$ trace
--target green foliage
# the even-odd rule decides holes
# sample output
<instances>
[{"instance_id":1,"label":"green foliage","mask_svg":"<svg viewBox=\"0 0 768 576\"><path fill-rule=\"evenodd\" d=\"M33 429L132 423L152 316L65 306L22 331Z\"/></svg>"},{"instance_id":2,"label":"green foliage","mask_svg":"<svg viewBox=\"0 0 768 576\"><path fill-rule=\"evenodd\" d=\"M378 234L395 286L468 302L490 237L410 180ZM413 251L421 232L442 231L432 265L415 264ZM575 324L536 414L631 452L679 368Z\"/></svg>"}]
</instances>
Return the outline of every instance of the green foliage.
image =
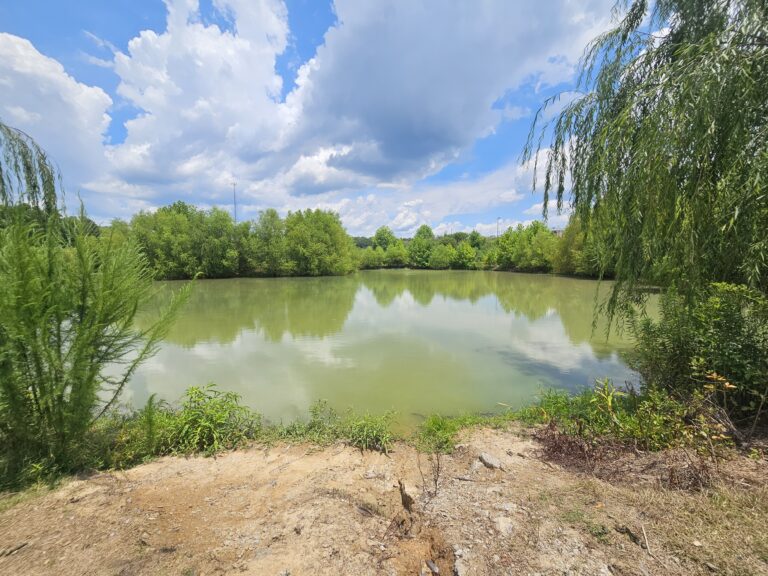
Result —
<instances>
[{"instance_id":1,"label":"green foliage","mask_svg":"<svg viewBox=\"0 0 768 576\"><path fill-rule=\"evenodd\" d=\"M349 274L354 268L353 244L343 227L338 215L332 212L317 209L293 212L288 214L285 220L286 234L286 255L291 270L296 274L306 276L337 275Z\"/></svg>"},{"instance_id":2,"label":"green foliage","mask_svg":"<svg viewBox=\"0 0 768 576\"><path fill-rule=\"evenodd\" d=\"M387 453L395 439L391 431L391 422L394 414L390 412L380 416L367 414L360 416L350 416L343 426L345 435L351 445L364 450L372 450Z\"/></svg>"},{"instance_id":3,"label":"green foliage","mask_svg":"<svg viewBox=\"0 0 768 576\"><path fill-rule=\"evenodd\" d=\"M416 268L428 268L431 255L434 244L434 235L430 227L426 225L422 225L417 231L413 240L407 246L409 260L411 265Z\"/></svg>"},{"instance_id":4,"label":"green foliage","mask_svg":"<svg viewBox=\"0 0 768 576\"><path fill-rule=\"evenodd\" d=\"M186 453L201 452L205 454L213 454L222 450L233 449L257 435L261 426L259 418L246 408L240 405L240 396L232 392L223 392L211 384L202 388L192 387L187 390L181 408L175 416L170 439L170 448L171 452Z\"/></svg>"},{"instance_id":5,"label":"green foliage","mask_svg":"<svg viewBox=\"0 0 768 576\"><path fill-rule=\"evenodd\" d=\"M595 39L585 52L579 89L582 95L571 101L549 122L541 110L531 131L523 160L537 162L537 152L547 149L544 182L544 207L552 193L561 206L570 180L570 200L579 219L589 227L601 252L607 256L598 263L614 262L616 280L609 310L625 310L640 297L635 287L648 281L672 285L690 301L699 288L712 281L743 283L765 293L768 288L768 128L768 98L764 97L768 80L768 4L762 0L632 0L615 28ZM556 97L545 104L545 108L556 103Z\"/></svg>"},{"instance_id":6,"label":"green foliage","mask_svg":"<svg viewBox=\"0 0 768 576\"><path fill-rule=\"evenodd\" d=\"M373 239L373 248L380 248L385 251L398 240L390 228L382 226L376 230Z\"/></svg>"},{"instance_id":7,"label":"green foliage","mask_svg":"<svg viewBox=\"0 0 768 576\"><path fill-rule=\"evenodd\" d=\"M151 396L143 409L136 411L112 410L89 430L85 444L85 464L95 468L126 468L162 455L199 453L210 455L240 446L247 441L259 437L262 431L260 416L240 404L240 397L236 394L219 390L216 386L210 384L202 388L194 387L187 389L180 407L174 407Z\"/></svg>"},{"instance_id":8,"label":"green foliage","mask_svg":"<svg viewBox=\"0 0 768 576\"><path fill-rule=\"evenodd\" d=\"M343 420L336 411L328 405L327 401L319 400L310 407L310 418L307 422L296 421L286 426L278 428L277 433L278 438L296 441L307 441L322 445L327 445L343 437Z\"/></svg>"},{"instance_id":9,"label":"green foliage","mask_svg":"<svg viewBox=\"0 0 768 576\"><path fill-rule=\"evenodd\" d=\"M261 212L257 221L253 224L251 240L251 266L254 271L269 276L280 276L290 273L290 267L286 258L285 222L273 208Z\"/></svg>"},{"instance_id":10,"label":"green foliage","mask_svg":"<svg viewBox=\"0 0 768 576\"><path fill-rule=\"evenodd\" d=\"M456 258L456 250L449 244L438 244L432 251L429 263L429 267L433 269L448 269Z\"/></svg>"},{"instance_id":11,"label":"green foliage","mask_svg":"<svg viewBox=\"0 0 768 576\"><path fill-rule=\"evenodd\" d=\"M362 250L359 251L359 267L362 269L376 269L384 267L385 257L385 252L379 247L374 248L370 246Z\"/></svg>"},{"instance_id":12,"label":"green foliage","mask_svg":"<svg viewBox=\"0 0 768 576\"><path fill-rule=\"evenodd\" d=\"M152 289L152 276L145 259L134 242L113 243L95 236L92 222L82 213L77 218L62 218L58 211L46 207L42 223L32 210L10 210L12 221L0 230L0 360L0 481L6 485L25 481L29 469L72 470L84 465L85 438L92 424L114 404L136 368L154 353L188 290L183 292L143 330L135 326L137 309L146 301ZM16 154L21 165L43 171L37 178L25 168L22 172L25 189L20 192L8 188L15 182L6 174L0 199L5 207L19 206L16 202L55 203L56 190L35 191L34 187L52 185L51 166L40 168L41 154L31 142L23 138L13 143L1 139L6 168ZM14 133L3 128L0 132L7 138Z\"/></svg>"},{"instance_id":13,"label":"green foliage","mask_svg":"<svg viewBox=\"0 0 768 576\"><path fill-rule=\"evenodd\" d=\"M488 246L488 243L480 256L480 267L487 270L494 269L498 266L499 251L497 247L495 241L492 245Z\"/></svg>"},{"instance_id":14,"label":"green foliage","mask_svg":"<svg viewBox=\"0 0 768 576\"><path fill-rule=\"evenodd\" d=\"M473 230L469 235L467 239L471 246L480 252L485 246L487 241L480 233L475 230Z\"/></svg>"},{"instance_id":15,"label":"green foliage","mask_svg":"<svg viewBox=\"0 0 768 576\"><path fill-rule=\"evenodd\" d=\"M552 270L552 265L557 247L557 237L541 222L535 221L527 226L519 225L514 229L510 228L502 234L498 241L498 265L501 269L528 272L548 272Z\"/></svg>"},{"instance_id":16,"label":"green foliage","mask_svg":"<svg viewBox=\"0 0 768 576\"><path fill-rule=\"evenodd\" d=\"M196 231L199 227L203 216L197 209L182 202L177 202L172 205L160 208L155 213L141 212L133 217L130 224L132 236L143 250L156 279L171 279L194 278L201 272L201 248L195 241Z\"/></svg>"},{"instance_id":17,"label":"green foliage","mask_svg":"<svg viewBox=\"0 0 768 576\"><path fill-rule=\"evenodd\" d=\"M3 443L10 468L17 468L19 459L49 459L64 469L78 466L79 446L91 422L118 398L128 380L140 364L154 353L183 297L177 297L156 322L141 331L134 326L137 309L151 294L151 276L139 249L131 241L116 248L77 231L73 247L62 245L60 233L52 226L45 232L32 225L17 224L0 231L0 282L5 287L0 298L0 405Z\"/></svg>"},{"instance_id":18,"label":"green foliage","mask_svg":"<svg viewBox=\"0 0 768 576\"><path fill-rule=\"evenodd\" d=\"M147 256L155 279L213 278L242 276L339 275L358 269L399 268L408 266L425 269L492 269L498 267L511 270L547 272L553 269L553 261L559 258L558 271L566 274L593 275L597 273L594 242L589 243L588 253L582 256L584 241L579 227L568 227L566 237L559 241L541 222L507 232L499 242L485 238L475 231L470 234L458 232L436 238L428 225L421 225L407 245L386 227L380 227L373 238L349 238L335 213L318 210L293 213L282 219L275 209L263 210L255 222L244 222L236 226L227 212L217 209L202 211L183 202L177 202L151 213L140 212L127 224L118 220L102 230L103 236L119 244L130 238L135 240ZM572 266L571 261L588 261L592 267Z\"/></svg>"},{"instance_id":19,"label":"green foliage","mask_svg":"<svg viewBox=\"0 0 768 576\"><path fill-rule=\"evenodd\" d=\"M303 442L311 442L323 445L327 445L339 440L343 440L362 450L374 450L387 453L395 439L392 429L393 412L389 412L383 415L355 415L351 411L342 417L324 400L320 400L311 407L309 420L305 422L297 421L285 426L277 428L276 437L280 439Z\"/></svg>"},{"instance_id":20,"label":"green foliage","mask_svg":"<svg viewBox=\"0 0 768 576\"><path fill-rule=\"evenodd\" d=\"M695 444L703 440L719 441L725 439L722 428L716 423L705 403L701 401L681 402L663 390L650 388L641 393L623 391L615 388L608 379L597 382L594 388L575 395L560 391L545 392L539 403L519 411L516 416L527 423L555 423L564 433L581 437L588 440L609 439L631 442L641 449L660 450L674 446Z\"/></svg>"},{"instance_id":21,"label":"green foliage","mask_svg":"<svg viewBox=\"0 0 768 576\"><path fill-rule=\"evenodd\" d=\"M408 252L406 249L402 240L396 238L396 241L390 244L388 248L385 250L384 259L384 265L389 268L398 268L405 267L408 263Z\"/></svg>"},{"instance_id":22,"label":"green foliage","mask_svg":"<svg viewBox=\"0 0 768 576\"><path fill-rule=\"evenodd\" d=\"M263 210L256 222L245 222L235 225L228 212L215 208L204 212L183 202L176 202L153 213L141 212L132 218L128 234L138 242L148 259L156 279L213 278L260 275L265 276L303 275L308 276L347 274L357 267L353 242L344 229L336 213L320 210L311 210L289 213L284 220L274 209Z\"/></svg>"},{"instance_id":23,"label":"green foliage","mask_svg":"<svg viewBox=\"0 0 768 576\"><path fill-rule=\"evenodd\" d=\"M41 225L52 219L57 219L59 215L57 188L60 178L54 165L50 162L46 153L34 140L24 133L0 121L0 199L1 215L5 220L12 211L21 221L30 222L34 220Z\"/></svg>"},{"instance_id":24,"label":"green foliage","mask_svg":"<svg viewBox=\"0 0 768 576\"><path fill-rule=\"evenodd\" d=\"M553 255L552 266L554 273L578 276L598 277L602 268L604 276L611 276L613 272L613 263L607 262L601 267L600 262L600 253L595 243L594 236L584 229L577 217L572 217L559 239Z\"/></svg>"},{"instance_id":25,"label":"green foliage","mask_svg":"<svg viewBox=\"0 0 768 576\"><path fill-rule=\"evenodd\" d=\"M434 233L430 226L423 224L417 230L414 236L414 239L419 239L424 240L431 241L435 239Z\"/></svg>"},{"instance_id":26,"label":"green foliage","mask_svg":"<svg viewBox=\"0 0 768 576\"><path fill-rule=\"evenodd\" d=\"M418 429L416 437L416 444L419 449L426 452L431 452L448 453L452 452L455 446L455 438L460 429L464 426L465 422L457 418L451 418L439 415L431 415L422 422Z\"/></svg>"},{"instance_id":27,"label":"green foliage","mask_svg":"<svg viewBox=\"0 0 768 576\"><path fill-rule=\"evenodd\" d=\"M373 246L373 242L372 238L361 236L357 236L352 238L353 241L356 247L363 249Z\"/></svg>"},{"instance_id":28,"label":"green foliage","mask_svg":"<svg viewBox=\"0 0 768 576\"><path fill-rule=\"evenodd\" d=\"M672 291L661 296L660 317L656 321L646 318L636 324L637 345L634 364L649 385L668 390L713 393L713 399L731 414L736 423L755 422L766 407L768 396L768 297L742 286L715 282L691 305L680 295Z\"/></svg>"},{"instance_id":29,"label":"green foliage","mask_svg":"<svg viewBox=\"0 0 768 576\"><path fill-rule=\"evenodd\" d=\"M454 258L452 262L452 267L459 269L471 269L475 267L476 251L468 241L464 240L458 244Z\"/></svg>"}]
</instances>

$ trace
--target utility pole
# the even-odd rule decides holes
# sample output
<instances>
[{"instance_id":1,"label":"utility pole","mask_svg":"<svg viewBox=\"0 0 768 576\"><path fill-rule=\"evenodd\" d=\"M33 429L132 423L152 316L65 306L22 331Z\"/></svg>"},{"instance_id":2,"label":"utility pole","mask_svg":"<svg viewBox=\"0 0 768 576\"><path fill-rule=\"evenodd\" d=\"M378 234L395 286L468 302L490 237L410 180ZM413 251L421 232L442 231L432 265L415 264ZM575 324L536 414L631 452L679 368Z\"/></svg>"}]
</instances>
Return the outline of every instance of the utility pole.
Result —
<instances>
[{"instance_id":1,"label":"utility pole","mask_svg":"<svg viewBox=\"0 0 768 576\"><path fill-rule=\"evenodd\" d=\"M232 183L233 191L233 195L234 217L234 223L237 224L237 210L236 189L236 182L234 181Z\"/></svg>"}]
</instances>

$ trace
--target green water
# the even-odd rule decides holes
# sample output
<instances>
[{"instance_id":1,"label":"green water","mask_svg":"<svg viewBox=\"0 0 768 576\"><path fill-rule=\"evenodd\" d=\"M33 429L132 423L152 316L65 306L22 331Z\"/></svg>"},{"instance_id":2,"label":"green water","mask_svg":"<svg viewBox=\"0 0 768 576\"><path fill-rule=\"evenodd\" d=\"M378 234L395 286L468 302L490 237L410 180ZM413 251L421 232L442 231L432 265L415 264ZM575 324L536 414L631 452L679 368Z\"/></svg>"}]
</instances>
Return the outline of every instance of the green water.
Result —
<instances>
[{"instance_id":1,"label":"green water","mask_svg":"<svg viewBox=\"0 0 768 576\"><path fill-rule=\"evenodd\" d=\"M407 421L432 412L451 414L499 410L500 403L517 406L530 402L542 388L577 389L591 384L595 378L609 376L619 383L637 380L620 357L629 344L615 337L607 341L603 331L591 329L597 282L540 275L469 271L364 271L350 277L216 280L197 281L194 292L159 353L142 367L133 378L124 399L141 406L152 392L167 400L177 400L187 387L212 382L241 394L245 402L272 421L287 421L305 417L312 402L322 398L338 409L378 412L394 409ZM180 283L162 283L155 304L161 305ZM141 318L146 323L154 314L152 305Z\"/></svg>"}]
</instances>

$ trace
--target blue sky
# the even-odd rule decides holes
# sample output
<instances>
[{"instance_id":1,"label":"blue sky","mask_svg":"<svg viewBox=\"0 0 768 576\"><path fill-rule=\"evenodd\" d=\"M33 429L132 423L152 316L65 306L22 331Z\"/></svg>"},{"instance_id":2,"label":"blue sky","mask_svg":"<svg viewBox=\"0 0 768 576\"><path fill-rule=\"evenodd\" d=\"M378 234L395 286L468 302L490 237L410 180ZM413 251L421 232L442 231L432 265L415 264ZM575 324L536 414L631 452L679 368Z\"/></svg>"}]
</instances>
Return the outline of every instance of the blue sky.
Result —
<instances>
[{"instance_id":1,"label":"blue sky","mask_svg":"<svg viewBox=\"0 0 768 576\"><path fill-rule=\"evenodd\" d=\"M63 173L70 207L80 195L91 217L104 222L182 199L203 207L232 208L231 183L237 181L239 217L254 217L267 206L286 211L318 206L338 211L351 234L369 234L384 223L405 237L424 222L441 231L475 230L494 234L498 217L503 227L541 217L541 196L531 191L532 170L518 161L534 112L547 96L572 88L576 64L587 41L608 27L612 0L571 0L452 2L433 0L285 0L83 0L66 3L52 0L0 1L0 119L35 136L56 161ZM560 227L568 216L550 213L550 225Z\"/></svg>"}]
</instances>

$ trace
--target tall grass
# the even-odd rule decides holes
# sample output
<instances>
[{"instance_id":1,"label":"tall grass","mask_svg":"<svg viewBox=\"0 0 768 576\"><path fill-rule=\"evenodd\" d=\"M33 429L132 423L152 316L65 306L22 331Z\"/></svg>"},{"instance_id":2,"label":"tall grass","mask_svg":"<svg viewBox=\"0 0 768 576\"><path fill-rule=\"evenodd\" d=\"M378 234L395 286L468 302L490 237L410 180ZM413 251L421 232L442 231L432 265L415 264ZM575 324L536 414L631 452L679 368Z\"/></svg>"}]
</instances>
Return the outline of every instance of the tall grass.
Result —
<instances>
[{"instance_id":1,"label":"tall grass","mask_svg":"<svg viewBox=\"0 0 768 576\"><path fill-rule=\"evenodd\" d=\"M57 194L58 175L42 150L26 135L0 123L0 342L0 482L8 484L55 469L66 471L80 468L86 463L85 448L86 435L96 421L113 406L138 366L155 352L158 345L187 292L182 292L148 329L136 329L134 321L139 306L147 300L152 290L152 278L144 256L133 242L116 243L93 236L93 228L82 210L77 218L63 218Z\"/></svg>"}]
</instances>

